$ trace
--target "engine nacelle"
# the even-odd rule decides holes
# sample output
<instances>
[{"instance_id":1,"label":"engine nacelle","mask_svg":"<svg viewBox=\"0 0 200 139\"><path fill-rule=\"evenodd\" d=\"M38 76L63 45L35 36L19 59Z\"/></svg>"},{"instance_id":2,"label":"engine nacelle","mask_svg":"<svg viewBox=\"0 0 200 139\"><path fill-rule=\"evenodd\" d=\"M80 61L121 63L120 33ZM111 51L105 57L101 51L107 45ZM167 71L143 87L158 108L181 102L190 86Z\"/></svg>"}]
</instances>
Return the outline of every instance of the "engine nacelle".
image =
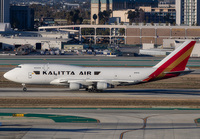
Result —
<instances>
[{"instance_id":1,"label":"engine nacelle","mask_svg":"<svg viewBox=\"0 0 200 139\"><path fill-rule=\"evenodd\" d=\"M78 83L70 83L69 86L70 90L79 90L81 87L82 86Z\"/></svg>"},{"instance_id":2,"label":"engine nacelle","mask_svg":"<svg viewBox=\"0 0 200 139\"><path fill-rule=\"evenodd\" d=\"M114 86L110 84L103 82L98 82L97 85L97 89L100 90L104 90L108 88L114 88Z\"/></svg>"}]
</instances>

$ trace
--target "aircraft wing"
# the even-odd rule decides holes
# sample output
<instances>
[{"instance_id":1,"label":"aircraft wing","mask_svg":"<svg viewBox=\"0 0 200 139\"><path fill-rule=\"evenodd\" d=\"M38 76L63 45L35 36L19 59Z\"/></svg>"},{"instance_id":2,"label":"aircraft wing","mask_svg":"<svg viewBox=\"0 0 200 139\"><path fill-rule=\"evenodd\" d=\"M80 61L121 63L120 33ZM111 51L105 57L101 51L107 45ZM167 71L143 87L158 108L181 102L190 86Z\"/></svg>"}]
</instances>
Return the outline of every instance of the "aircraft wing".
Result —
<instances>
[{"instance_id":1,"label":"aircraft wing","mask_svg":"<svg viewBox=\"0 0 200 139\"><path fill-rule=\"evenodd\" d=\"M135 81L131 80L86 80L87 83L94 83L92 84L100 82L108 83L114 85L118 85L124 83L129 83L127 84L135 83Z\"/></svg>"},{"instance_id":2,"label":"aircraft wing","mask_svg":"<svg viewBox=\"0 0 200 139\"><path fill-rule=\"evenodd\" d=\"M100 83L106 83L110 85L117 86L124 86L137 84L141 81L127 80L86 80L87 84L82 84L85 85L90 85Z\"/></svg>"},{"instance_id":3,"label":"aircraft wing","mask_svg":"<svg viewBox=\"0 0 200 139\"><path fill-rule=\"evenodd\" d=\"M77 83L82 84L86 81L82 80L71 80L65 79L59 78L61 79L56 79L50 82L50 84L58 85L67 84L65 85L72 83Z\"/></svg>"},{"instance_id":4,"label":"aircraft wing","mask_svg":"<svg viewBox=\"0 0 200 139\"><path fill-rule=\"evenodd\" d=\"M128 80L89 80L91 79L85 80L73 80L69 79L71 80L63 79L56 79L52 81L51 80L51 84L53 84L58 85L63 84L78 83L84 85L90 85L95 84L99 82L108 83L108 84L117 85L125 85L136 84L140 81Z\"/></svg>"},{"instance_id":5,"label":"aircraft wing","mask_svg":"<svg viewBox=\"0 0 200 139\"><path fill-rule=\"evenodd\" d=\"M52 81L51 80L50 84L56 85L69 84L67 79L56 79Z\"/></svg>"}]
</instances>

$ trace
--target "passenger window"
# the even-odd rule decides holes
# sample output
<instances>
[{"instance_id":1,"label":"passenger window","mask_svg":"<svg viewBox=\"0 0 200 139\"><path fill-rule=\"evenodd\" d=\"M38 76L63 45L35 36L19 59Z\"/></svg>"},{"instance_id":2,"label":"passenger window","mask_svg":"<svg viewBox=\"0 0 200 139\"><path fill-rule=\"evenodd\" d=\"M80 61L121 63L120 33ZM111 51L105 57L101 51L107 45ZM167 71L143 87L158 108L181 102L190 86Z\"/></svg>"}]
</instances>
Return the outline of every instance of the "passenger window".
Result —
<instances>
[{"instance_id":1,"label":"passenger window","mask_svg":"<svg viewBox=\"0 0 200 139\"><path fill-rule=\"evenodd\" d=\"M21 66L17 66L16 68L23 68Z\"/></svg>"}]
</instances>

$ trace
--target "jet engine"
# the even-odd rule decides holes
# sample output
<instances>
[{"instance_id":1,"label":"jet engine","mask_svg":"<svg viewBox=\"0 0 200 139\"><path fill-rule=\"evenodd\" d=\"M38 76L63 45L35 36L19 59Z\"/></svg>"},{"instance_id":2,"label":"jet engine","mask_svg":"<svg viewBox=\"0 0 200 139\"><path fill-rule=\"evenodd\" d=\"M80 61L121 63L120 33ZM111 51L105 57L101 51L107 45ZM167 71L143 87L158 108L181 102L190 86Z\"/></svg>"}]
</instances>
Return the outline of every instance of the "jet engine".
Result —
<instances>
[{"instance_id":1,"label":"jet engine","mask_svg":"<svg viewBox=\"0 0 200 139\"><path fill-rule=\"evenodd\" d=\"M114 86L110 84L103 82L98 82L97 85L97 89L100 90L104 90L108 88L114 88Z\"/></svg>"},{"instance_id":2,"label":"jet engine","mask_svg":"<svg viewBox=\"0 0 200 139\"><path fill-rule=\"evenodd\" d=\"M79 90L81 87L82 86L78 83L70 83L69 86L70 90Z\"/></svg>"}]
</instances>

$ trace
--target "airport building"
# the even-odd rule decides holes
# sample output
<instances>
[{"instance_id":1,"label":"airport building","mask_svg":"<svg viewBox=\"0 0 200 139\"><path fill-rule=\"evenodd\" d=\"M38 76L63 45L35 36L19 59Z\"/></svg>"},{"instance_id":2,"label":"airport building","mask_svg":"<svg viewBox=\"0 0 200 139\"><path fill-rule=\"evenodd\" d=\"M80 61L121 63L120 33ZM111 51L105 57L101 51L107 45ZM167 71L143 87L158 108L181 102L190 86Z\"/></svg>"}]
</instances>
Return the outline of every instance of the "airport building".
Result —
<instances>
[{"instance_id":1,"label":"airport building","mask_svg":"<svg viewBox=\"0 0 200 139\"><path fill-rule=\"evenodd\" d=\"M2 33L0 37L0 48L2 48L4 50L13 50L16 48L22 47L25 46L30 46L35 49L40 50L61 49L59 50L64 49L64 46L68 44L68 43L71 39L69 37L69 33L67 32L39 32L41 33L35 32L11 32L5 31L5 33Z\"/></svg>"},{"instance_id":2,"label":"airport building","mask_svg":"<svg viewBox=\"0 0 200 139\"><path fill-rule=\"evenodd\" d=\"M133 0L135 1L129 0L91 0L91 23L94 22L93 15L96 14L97 16L98 17L98 15L100 11L103 12L104 10L107 11L111 10L112 11L120 10L135 9L135 7L144 6L150 6L154 7L158 6L158 0ZM97 18L97 24L98 22L99 24L99 19Z\"/></svg>"},{"instance_id":3,"label":"airport building","mask_svg":"<svg viewBox=\"0 0 200 139\"><path fill-rule=\"evenodd\" d=\"M159 7L150 7L150 6L148 7L142 6L138 8L141 9L144 11L144 17L146 18L143 20L147 22L145 23L165 23L167 22L172 24L176 22L176 13L175 4L171 4L161 3L157 6Z\"/></svg>"},{"instance_id":4,"label":"airport building","mask_svg":"<svg viewBox=\"0 0 200 139\"><path fill-rule=\"evenodd\" d=\"M106 43L111 43L109 44L116 43L113 41L117 40L116 44L117 43L121 43L129 45L140 45L144 43L152 43L156 45L162 45L164 39L199 39L200 37L200 28L197 26L173 26L164 24L158 25L160 24L153 24L155 25L147 24L145 25L142 23L138 25L78 25L60 26L40 27L39 30L43 30L56 29L65 30L68 28L75 28L80 30L74 30L75 31L79 34L79 41L82 42L83 38L87 38L92 39L95 44L103 42L102 40L106 41ZM84 29L89 29L93 30L93 33L89 34L85 34ZM105 31L106 29L108 34L104 35L98 33L98 30L101 30ZM123 34L119 33L119 29L124 29L124 33Z\"/></svg>"},{"instance_id":5,"label":"airport building","mask_svg":"<svg viewBox=\"0 0 200 139\"><path fill-rule=\"evenodd\" d=\"M11 6L10 9L10 21L12 28L16 28L20 30L33 30L34 28L34 10L30 8L27 6Z\"/></svg>"},{"instance_id":6,"label":"airport building","mask_svg":"<svg viewBox=\"0 0 200 139\"><path fill-rule=\"evenodd\" d=\"M163 24L162 27L156 24L153 26L149 25L135 26L127 26L126 33L126 44L130 44L128 45L134 44L153 43L157 45L162 45L163 43L163 39L195 39L200 38L200 28L197 26L167 26Z\"/></svg>"},{"instance_id":7,"label":"airport building","mask_svg":"<svg viewBox=\"0 0 200 139\"><path fill-rule=\"evenodd\" d=\"M52 38L36 37L16 37L12 36L10 37L0 37L0 43L2 47L4 50L8 49L12 50L19 47L28 45L33 47L34 49L41 50L59 49L59 50L63 49L65 45L66 45L69 40L67 39L58 39Z\"/></svg>"},{"instance_id":8,"label":"airport building","mask_svg":"<svg viewBox=\"0 0 200 139\"><path fill-rule=\"evenodd\" d=\"M3 32L11 32L12 31L10 23L0 23L0 30L1 34Z\"/></svg>"},{"instance_id":9,"label":"airport building","mask_svg":"<svg viewBox=\"0 0 200 139\"><path fill-rule=\"evenodd\" d=\"M176 24L180 25L182 24L192 26L196 25L200 25L200 1L198 0L176 0Z\"/></svg>"},{"instance_id":10,"label":"airport building","mask_svg":"<svg viewBox=\"0 0 200 139\"><path fill-rule=\"evenodd\" d=\"M10 21L10 0L0 0L0 23L9 23Z\"/></svg>"},{"instance_id":11,"label":"airport building","mask_svg":"<svg viewBox=\"0 0 200 139\"><path fill-rule=\"evenodd\" d=\"M172 24L176 22L176 12L175 5L173 4L159 4L159 6L157 7L145 6L141 6L137 8L142 10L143 11L139 11L140 16L139 19L136 20L136 22L141 23L145 21L147 23L167 23L167 22ZM129 23L128 14L129 11L135 11L135 9L129 9L125 10L117 10L113 11L113 18L119 18L119 20L120 22Z\"/></svg>"}]
</instances>

